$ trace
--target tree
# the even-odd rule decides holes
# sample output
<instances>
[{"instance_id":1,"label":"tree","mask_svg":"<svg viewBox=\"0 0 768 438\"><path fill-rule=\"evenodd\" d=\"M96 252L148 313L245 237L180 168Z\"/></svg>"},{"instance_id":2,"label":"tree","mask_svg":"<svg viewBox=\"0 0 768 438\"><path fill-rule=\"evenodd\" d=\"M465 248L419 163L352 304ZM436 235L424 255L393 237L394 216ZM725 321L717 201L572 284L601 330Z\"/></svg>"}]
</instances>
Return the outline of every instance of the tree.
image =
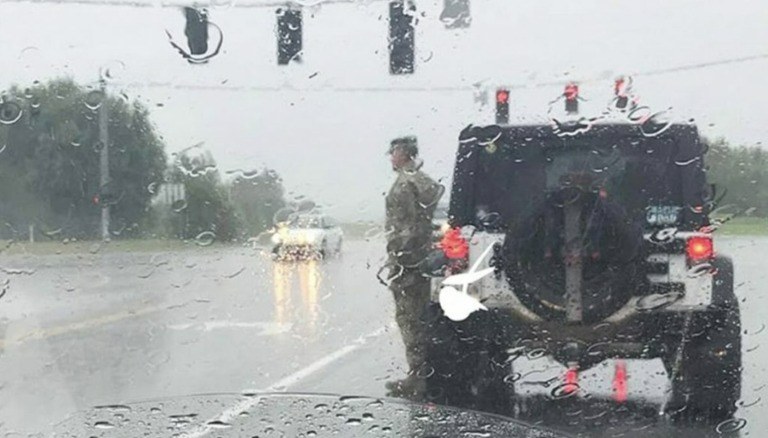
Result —
<instances>
[{"instance_id":1,"label":"tree","mask_svg":"<svg viewBox=\"0 0 768 438\"><path fill-rule=\"evenodd\" d=\"M166 165L164 146L149 118L148 110L137 102L130 104L124 100L79 85L70 79L55 79L45 84L37 83L23 90L16 86L5 92L0 110L0 146L5 145L0 157L0 218L15 230L34 224L53 234L82 237L98 236L101 206L93 201L105 188L100 186L99 158L101 147L98 126L98 107L107 104L109 113L109 137L110 179L108 186L117 198L111 209L115 234L132 225L141 222L146 215L152 194L146 189L150 184L161 179Z\"/></svg>"},{"instance_id":2,"label":"tree","mask_svg":"<svg viewBox=\"0 0 768 438\"><path fill-rule=\"evenodd\" d=\"M717 186L719 192L725 194L719 205L729 205L731 211L743 213L749 211L757 215L764 216L768 215L768 154L759 147L731 146L723 139L707 142L708 148L706 159L708 170L708 180Z\"/></svg>"},{"instance_id":3,"label":"tree","mask_svg":"<svg viewBox=\"0 0 768 438\"><path fill-rule=\"evenodd\" d=\"M232 182L231 188L232 200L244 225L244 231L251 235L256 235L271 227L275 213L286 204L283 197L284 191L281 177L273 170L266 169L256 174L245 174L237 176Z\"/></svg>"},{"instance_id":4,"label":"tree","mask_svg":"<svg viewBox=\"0 0 768 438\"><path fill-rule=\"evenodd\" d=\"M170 228L170 233L177 237L185 239L193 239L202 233L212 232L218 241L230 241L239 234L240 223L237 217L227 189L222 182L215 161L209 152L198 147L194 147L177 154L166 179L170 183L184 184L185 200L179 205L173 205L160 207L170 210L170 215L161 215L167 218L167 224Z\"/></svg>"}]
</instances>

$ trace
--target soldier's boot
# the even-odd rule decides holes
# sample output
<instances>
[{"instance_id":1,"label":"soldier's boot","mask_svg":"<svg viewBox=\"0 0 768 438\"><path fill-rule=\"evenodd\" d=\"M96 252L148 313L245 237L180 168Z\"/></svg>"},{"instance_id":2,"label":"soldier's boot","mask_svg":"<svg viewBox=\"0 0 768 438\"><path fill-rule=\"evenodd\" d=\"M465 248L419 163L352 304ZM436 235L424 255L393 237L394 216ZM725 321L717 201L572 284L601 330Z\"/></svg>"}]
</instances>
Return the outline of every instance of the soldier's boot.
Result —
<instances>
[{"instance_id":1,"label":"soldier's boot","mask_svg":"<svg viewBox=\"0 0 768 438\"><path fill-rule=\"evenodd\" d=\"M414 373L405 378L394 381L387 382L385 386L388 391L386 396L397 398L401 398L413 401L422 401L424 398L426 390L426 384L424 379L417 377Z\"/></svg>"}]
</instances>

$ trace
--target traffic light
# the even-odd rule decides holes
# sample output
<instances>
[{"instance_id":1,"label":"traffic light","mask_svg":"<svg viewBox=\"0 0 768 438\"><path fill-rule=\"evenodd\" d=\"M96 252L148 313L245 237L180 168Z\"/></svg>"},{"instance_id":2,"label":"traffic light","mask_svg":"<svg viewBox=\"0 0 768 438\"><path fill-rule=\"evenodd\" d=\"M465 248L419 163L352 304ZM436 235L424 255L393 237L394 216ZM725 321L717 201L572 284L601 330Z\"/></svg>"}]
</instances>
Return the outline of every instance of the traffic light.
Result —
<instances>
[{"instance_id":1,"label":"traffic light","mask_svg":"<svg viewBox=\"0 0 768 438\"><path fill-rule=\"evenodd\" d=\"M415 31L414 27L415 5L411 0L394 0L389 3L389 57L390 75L414 74L414 55Z\"/></svg>"},{"instance_id":2,"label":"traffic light","mask_svg":"<svg viewBox=\"0 0 768 438\"><path fill-rule=\"evenodd\" d=\"M614 86L614 91L616 98L615 104L617 109L624 111L625 110L630 109L630 97L632 85L632 78L623 76L616 79Z\"/></svg>"},{"instance_id":3,"label":"traffic light","mask_svg":"<svg viewBox=\"0 0 768 438\"><path fill-rule=\"evenodd\" d=\"M565 87L563 95L565 99L565 110L567 114L578 114L578 108L579 88L577 84L573 83L568 83Z\"/></svg>"},{"instance_id":4,"label":"traffic light","mask_svg":"<svg viewBox=\"0 0 768 438\"><path fill-rule=\"evenodd\" d=\"M292 61L301 62L301 55L303 43L302 28L302 13L301 9L289 8L279 8L276 13L277 17L278 59L278 65L287 65Z\"/></svg>"},{"instance_id":5,"label":"traffic light","mask_svg":"<svg viewBox=\"0 0 768 438\"><path fill-rule=\"evenodd\" d=\"M509 124L509 90L505 89L498 89L496 92L496 124L498 125Z\"/></svg>"},{"instance_id":6,"label":"traffic light","mask_svg":"<svg viewBox=\"0 0 768 438\"><path fill-rule=\"evenodd\" d=\"M186 20L185 33L189 48L189 53L194 56L205 55L208 51L208 19L206 11L202 9L197 9L190 7L184 7L184 12Z\"/></svg>"},{"instance_id":7,"label":"traffic light","mask_svg":"<svg viewBox=\"0 0 768 438\"><path fill-rule=\"evenodd\" d=\"M444 23L445 27L449 29L466 28L470 26L471 20L469 0L444 0L444 5L439 19Z\"/></svg>"}]
</instances>

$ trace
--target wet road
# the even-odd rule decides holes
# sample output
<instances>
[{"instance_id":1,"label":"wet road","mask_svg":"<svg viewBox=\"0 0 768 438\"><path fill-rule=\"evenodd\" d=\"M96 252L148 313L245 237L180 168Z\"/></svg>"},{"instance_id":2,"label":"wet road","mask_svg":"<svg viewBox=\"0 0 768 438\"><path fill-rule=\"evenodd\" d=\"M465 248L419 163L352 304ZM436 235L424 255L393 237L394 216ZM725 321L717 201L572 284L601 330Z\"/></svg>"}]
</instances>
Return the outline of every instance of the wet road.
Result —
<instances>
[{"instance_id":1,"label":"wet road","mask_svg":"<svg viewBox=\"0 0 768 438\"><path fill-rule=\"evenodd\" d=\"M392 322L393 309L388 291L375 278L383 249L381 242L347 241L343 257L322 262L276 263L260 250L249 248L203 248L171 253L118 253L6 257L0 261L0 277L7 290L0 303L0 433L26 434L45 431L72 412L95 406L193 394L253 391L313 392L385 396L384 382L404 375L404 361L399 335ZM735 258L737 293L741 300L744 336L743 406L736 415L746 420L741 436L758 436L768 428L768 299L765 288L768 272L763 254L768 242L766 238L721 238L717 248ZM620 408L591 401L571 413L585 416L595 410L616 412L616 421L590 428L591 421L581 421L577 431L589 436L688 436L717 435L712 426L691 425L676 427L655 415L667 385L661 362L628 362L630 403ZM610 382L612 366L595 367L583 382L597 395ZM558 413L561 406L546 405L546 426L575 431ZM561 372L555 366L544 361L520 364L516 371Z\"/></svg>"}]
</instances>

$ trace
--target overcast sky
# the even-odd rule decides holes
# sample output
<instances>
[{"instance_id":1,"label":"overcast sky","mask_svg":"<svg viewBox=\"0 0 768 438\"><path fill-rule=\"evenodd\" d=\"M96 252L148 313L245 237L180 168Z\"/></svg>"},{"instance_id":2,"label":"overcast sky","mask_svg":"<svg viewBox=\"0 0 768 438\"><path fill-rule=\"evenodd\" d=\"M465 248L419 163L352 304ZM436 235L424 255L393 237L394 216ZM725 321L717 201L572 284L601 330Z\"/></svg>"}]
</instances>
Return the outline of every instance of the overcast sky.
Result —
<instances>
[{"instance_id":1,"label":"overcast sky","mask_svg":"<svg viewBox=\"0 0 768 438\"><path fill-rule=\"evenodd\" d=\"M0 76L2 87L68 75L83 83L94 83L103 65L115 72L110 88L146 103L170 153L203 141L223 170L273 167L283 176L288 189L331 206L330 210L343 219L382 217L383 196L393 176L384 156L389 139L404 134L418 135L428 171L438 179L450 176L458 131L469 123L492 123L494 109L476 102L473 83L492 92L498 84L520 86L510 95L513 121L546 121L548 102L559 95L566 80L582 81L583 114L600 112L610 97L613 78L622 73L639 73L758 56L754 59L662 74L635 76L635 89L643 102L658 110L670 108L679 120L695 119L703 133L744 144L761 144L768 133L764 108L768 99L768 57L768 14L768 4L760 1L573 1L471 0L473 22L469 29L447 30L438 19L443 0L416 0L419 10L416 75L390 77L387 58L387 1L322 4L305 9L303 64L276 65L275 7L242 7L266 2L216 0L209 16L224 32L223 52L205 65L188 65L168 43L166 29L183 42L183 17L178 7L101 5L58 3L0 2L0 54L5 61Z\"/></svg>"}]
</instances>

